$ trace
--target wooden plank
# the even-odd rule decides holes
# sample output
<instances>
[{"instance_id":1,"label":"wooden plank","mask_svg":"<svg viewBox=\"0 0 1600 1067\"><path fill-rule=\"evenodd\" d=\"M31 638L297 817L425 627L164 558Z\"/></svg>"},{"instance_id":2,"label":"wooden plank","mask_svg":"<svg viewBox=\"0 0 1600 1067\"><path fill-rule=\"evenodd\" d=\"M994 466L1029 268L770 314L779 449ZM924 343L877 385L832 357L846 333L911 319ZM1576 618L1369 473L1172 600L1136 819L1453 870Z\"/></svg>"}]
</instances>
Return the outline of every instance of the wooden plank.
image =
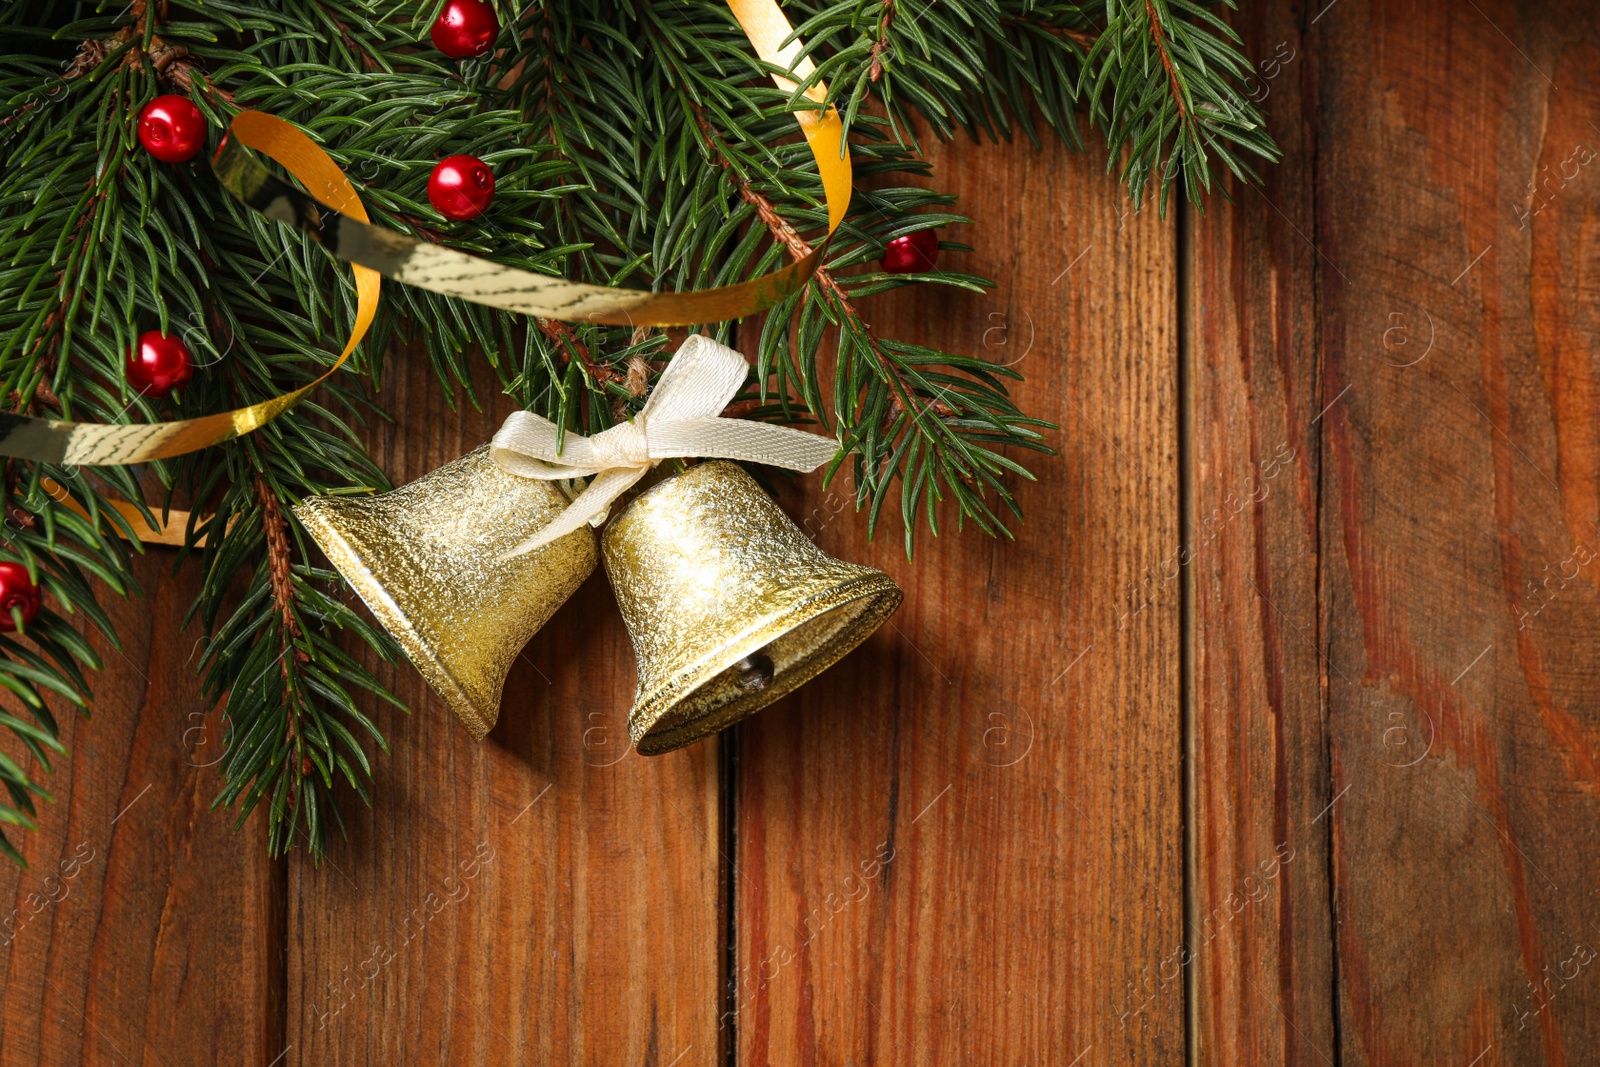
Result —
<instances>
[{"instance_id":1,"label":"wooden plank","mask_svg":"<svg viewBox=\"0 0 1600 1067\"><path fill-rule=\"evenodd\" d=\"M939 186L956 192L976 224L950 236L979 247L950 264L998 279L1001 288L984 297L928 288L877 299L864 310L886 335L938 343L1018 365L1030 376L1020 395L1028 409L1060 423L1059 457L1034 461L1040 482L1019 488L1028 519L1009 544L969 531L926 540L910 564L892 532L870 545L843 487L821 494L812 483L785 497L793 515L835 517L812 526L826 551L888 569L908 592L904 608L874 638L835 669L738 728L735 972L731 984L740 1063L1130 1063L1181 1063L1184 1047L1182 990L1141 1004L1137 977L1182 946L1178 597L1140 605L1129 596L1178 543L1176 241L1173 220L1129 213L1100 156L965 144L930 147Z\"/></svg>"},{"instance_id":2,"label":"wooden plank","mask_svg":"<svg viewBox=\"0 0 1600 1067\"><path fill-rule=\"evenodd\" d=\"M214 766L221 747L216 714L208 714L193 667L196 632L182 629L182 619L198 592L199 574L191 567L172 577L172 552L157 547L135 565L144 600L105 599L124 644L121 652L94 637L106 668L93 678L97 699L90 722L57 709L70 755L45 782L57 800L42 808L39 831L15 835L32 868L25 872L0 861L0 1046L5 1064L265 1064L283 1048L281 985L283 870L267 859L263 822L254 818L236 834L229 813L208 810L221 782Z\"/></svg>"},{"instance_id":3,"label":"wooden plank","mask_svg":"<svg viewBox=\"0 0 1600 1067\"><path fill-rule=\"evenodd\" d=\"M375 807L351 819L351 841L331 847L327 864L291 866L288 953L290 1062L311 1065L387 1063L559 1064L709 1062L721 1053L716 1027L724 948L718 762L716 742L652 759L630 754L625 718L633 693L632 651L603 576L598 572L532 642L509 677L499 724L484 743L475 742L408 665L381 669L380 676L415 710L380 716L393 751L377 761ZM375 435L374 454L398 482L416 477L484 443L511 408L502 401L488 413L450 411L420 354L391 372L384 400L399 424ZM478 395L495 393L484 380Z\"/></svg>"},{"instance_id":4,"label":"wooden plank","mask_svg":"<svg viewBox=\"0 0 1600 1067\"><path fill-rule=\"evenodd\" d=\"M1297 12L1285 5L1252 2L1235 14L1257 71L1243 89L1265 107L1285 159L1264 169L1261 189L1231 183L1233 202L1211 197L1202 216L1189 209L1185 301L1192 506L1185 524L1185 575L1192 584L1192 907L1187 928L1194 982L1196 1062L1232 1065L1322 1064L1334 1052L1333 949L1327 869L1329 791L1318 622L1319 417L1326 401L1318 387L1315 289L1320 261L1308 235L1315 231L1309 56ZM1174 968L1149 978L1158 990L1182 982ZM1177 595L1174 582L1160 587L1168 599Z\"/></svg>"},{"instance_id":5,"label":"wooden plank","mask_svg":"<svg viewBox=\"0 0 1600 1067\"><path fill-rule=\"evenodd\" d=\"M1600 824L1600 672L1593 642L1600 625L1597 492L1600 479L1592 235L1597 221L1600 71L1593 5L1343 3L1321 21L1318 184L1326 396L1344 395L1324 419L1323 561L1333 772L1342 1064L1412 1063L1600 1063L1600 985L1596 829Z\"/></svg>"}]
</instances>

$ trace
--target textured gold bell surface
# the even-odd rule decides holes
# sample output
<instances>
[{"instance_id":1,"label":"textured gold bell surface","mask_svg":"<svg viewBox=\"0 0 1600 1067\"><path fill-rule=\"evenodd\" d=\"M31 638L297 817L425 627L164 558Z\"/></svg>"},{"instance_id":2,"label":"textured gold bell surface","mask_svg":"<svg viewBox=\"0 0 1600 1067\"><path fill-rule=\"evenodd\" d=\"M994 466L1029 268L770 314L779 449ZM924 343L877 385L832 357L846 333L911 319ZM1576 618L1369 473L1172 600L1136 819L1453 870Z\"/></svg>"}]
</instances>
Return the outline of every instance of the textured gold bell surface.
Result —
<instances>
[{"instance_id":1,"label":"textured gold bell surface","mask_svg":"<svg viewBox=\"0 0 1600 1067\"><path fill-rule=\"evenodd\" d=\"M819 550L745 470L721 461L699 464L662 482L637 498L606 527L601 539L603 561L635 648L639 684L630 717L630 732L640 754L659 754L697 741L772 703L828 668L868 637L902 603L901 589L882 571L836 560Z\"/></svg>"},{"instance_id":2,"label":"textured gold bell surface","mask_svg":"<svg viewBox=\"0 0 1600 1067\"><path fill-rule=\"evenodd\" d=\"M504 680L518 654L536 632L592 572L597 562L596 536L587 526L531 553L509 559L500 557L549 523L567 506L567 499L554 484L516 477L499 469L486 446L390 493L369 497L314 497L297 506L295 513L326 555L474 736L482 740L497 720Z\"/></svg>"}]
</instances>

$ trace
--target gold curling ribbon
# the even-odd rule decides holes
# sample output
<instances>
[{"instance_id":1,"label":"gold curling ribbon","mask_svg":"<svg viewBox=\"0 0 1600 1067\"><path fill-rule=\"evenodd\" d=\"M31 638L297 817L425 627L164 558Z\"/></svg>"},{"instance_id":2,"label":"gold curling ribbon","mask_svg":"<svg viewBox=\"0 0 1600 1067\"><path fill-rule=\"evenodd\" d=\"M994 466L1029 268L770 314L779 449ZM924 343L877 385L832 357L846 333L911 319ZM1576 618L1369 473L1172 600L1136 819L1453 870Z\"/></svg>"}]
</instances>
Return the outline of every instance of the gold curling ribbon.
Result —
<instances>
[{"instance_id":1,"label":"gold curling ribbon","mask_svg":"<svg viewBox=\"0 0 1600 1067\"><path fill-rule=\"evenodd\" d=\"M772 273L729 286L692 292L662 293L597 286L511 268L370 224L353 187L328 154L291 124L262 112L244 111L235 116L213 167L220 181L235 197L271 218L290 224L353 265L358 295L356 321L342 353L328 371L306 386L251 406L195 419L145 424L86 424L0 413L0 455L71 464L124 465L181 455L251 432L282 414L339 369L370 327L376 308L380 275L435 292L503 309L552 319L638 327L688 325L735 319L771 306L798 291L814 273L828 244L826 240L802 259ZM842 123L833 107L794 113L819 168L828 209L830 239L846 215L852 182L851 163L843 150ZM775 0L727 0L761 60L807 79L815 69ZM277 161L312 194L308 197L268 171L245 149L253 149ZM818 105L826 101L826 86L818 81L803 94ZM798 84L774 73L774 84L792 93Z\"/></svg>"},{"instance_id":2,"label":"gold curling ribbon","mask_svg":"<svg viewBox=\"0 0 1600 1067\"><path fill-rule=\"evenodd\" d=\"M103 506L121 516L141 543L157 543L180 547L185 544L190 511L174 509L168 511L164 519L159 513L152 512L159 526L151 526L134 503L122 500L107 500ZM92 518L88 510L71 497L67 489L49 478L42 478L39 486L59 504L86 519ZM196 540L196 547L205 546L207 535L202 533Z\"/></svg>"}]
</instances>

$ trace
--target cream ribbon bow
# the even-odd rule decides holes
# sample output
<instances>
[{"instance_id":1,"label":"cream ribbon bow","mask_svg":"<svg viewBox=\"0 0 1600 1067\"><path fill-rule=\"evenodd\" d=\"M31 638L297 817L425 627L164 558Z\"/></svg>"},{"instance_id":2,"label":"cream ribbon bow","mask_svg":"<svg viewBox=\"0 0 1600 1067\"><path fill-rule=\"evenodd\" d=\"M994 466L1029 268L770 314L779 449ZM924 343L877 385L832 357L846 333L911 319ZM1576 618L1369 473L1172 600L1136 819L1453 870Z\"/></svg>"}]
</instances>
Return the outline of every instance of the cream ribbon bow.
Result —
<instances>
[{"instance_id":1,"label":"cream ribbon bow","mask_svg":"<svg viewBox=\"0 0 1600 1067\"><path fill-rule=\"evenodd\" d=\"M557 424L525 410L511 415L491 440L492 457L503 470L522 477L551 481L593 476L593 480L558 518L506 555L515 556L537 549L587 524L602 523L612 503L662 459L696 457L752 461L808 473L833 457L838 443L819 435L762 422L717 417L745 383L750 368L741 354L702 335L691 335L670 360L641 411L633 419L589 437L568 432L559 449Z\"/></svg>"}]
</instances>

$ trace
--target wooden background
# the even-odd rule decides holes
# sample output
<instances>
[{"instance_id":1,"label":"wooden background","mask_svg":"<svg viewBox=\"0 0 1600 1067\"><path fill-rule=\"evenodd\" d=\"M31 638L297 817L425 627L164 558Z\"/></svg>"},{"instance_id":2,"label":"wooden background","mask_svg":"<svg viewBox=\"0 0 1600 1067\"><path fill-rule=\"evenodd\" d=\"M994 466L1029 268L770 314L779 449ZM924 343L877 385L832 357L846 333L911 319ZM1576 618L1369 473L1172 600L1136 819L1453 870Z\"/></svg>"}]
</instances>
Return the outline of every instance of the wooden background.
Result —
<instances>
[{"instance_id":1,"label":"wooden background","mask_svg":"<svg viewBox=\"0 0 1600 1067\"><path fill-rule=\"evenodd\" d=\"M384 676L418 710L384 719L395 752L377 761L377 809L360 813L325 865L268 862L258 821L236 834L214 813L216 730L193 681L194 635L178 629L195 584L158 555L141 565L148 598L119 609L126 654L108 650L93 722L67 722L71 760L56 772L41 831L22 837L33 871L0 865L0 982L0 1063L11 1064L970 1064L1600 1064L1600 654L1600 310L1600 21L1589 3L1250 1L1238 17L1285 160L1254 187L1170 215L1130 214L1099 153L939 146L936 173L974 219L960 265L1000 281L987 297L902 293L868 308L878 326L1021 366L1025 407L1062 425L1013 545L952 533L905 562L892 535L870 545L842 498L800 488L782 501L837 555L888 568L908 591L904 609L855 655L798 694L712 742L652 760L626 748L631 653L598 574L536 639L513 673L499 729L475 744L404 666ZM382 439L377 453L397 480L413 477L483 441L505 412L450 413L420 364L385 397L415 437Z\"/></svg>"}]
</instances>

